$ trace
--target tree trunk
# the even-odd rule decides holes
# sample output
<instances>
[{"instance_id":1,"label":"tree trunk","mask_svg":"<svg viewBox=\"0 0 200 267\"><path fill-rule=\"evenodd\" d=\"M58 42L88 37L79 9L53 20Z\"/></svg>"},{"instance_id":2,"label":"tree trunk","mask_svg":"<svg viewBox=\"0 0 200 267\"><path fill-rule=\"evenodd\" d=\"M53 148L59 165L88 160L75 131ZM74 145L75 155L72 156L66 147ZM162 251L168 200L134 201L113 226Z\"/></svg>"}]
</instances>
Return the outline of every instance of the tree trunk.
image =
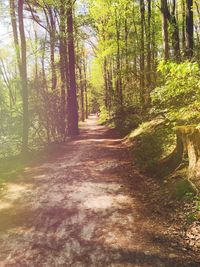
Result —
<instances>
[{"instance_id":1,"label":"tree trunk","mask_svg":"<svg viewBox=\"0 0 200 267\"><path fill-rule=\"evenodd\" d=\"M180 44L179 33L179 29L177 20L176 15L176 0L174 0L172 1L172 5L171 12L169 10L167 0L161 0L161 9L164 14L165 18L168 20L172 27L172 36L171 41L172 39L173 56L176 61L180 61Z\"/></svg>"},{"instance_id":2,"label":"tree trunk","mask_svg":"<svg viewBox=\"0 0 200 267\"><path fill-rule=\"evenodd\" d=\"M10 0L10 10L11 22L13 34L15 50L16 54L18 69L21 76L21 62L20 64L21 60L20 53L19 40L18 36L17 21L15 9L15 0Z\"/></svg>"},{"instance_id":3,"label":"tree trunk","mask_svg":"<svg viewBox=\"0 0 200 267\"><path fill-rule=\"evenodd\" d=\"M87 61L86 54L84 51L84 66L83 64L84 72L84 83L85 99L85 118L88 119L88 114L89 116L88 111L88 99L87 84Z\"/></svg>"},{"instance_id":4,"label":"tree trunk","mask_svg":"<svg viewBox=\"0 0 200 267\"><path fill-rule=\"evenodd\" d=\"M108 86L107 71L107 60L105 56L104 58L103 67L104 83L104 104L106 109L108 109Z\"/></svg>"},{"instance_id":5,"label":"tree trunk","mask_svg":"<svg viewBox=\"0 0 200 267\"><path fill-rule=\"evenodd\" d=\"M176 0L173 0L172 15L171 13L170 19L172 27L172 45L174 52L174 58L176 61L180 61L180 46L179 31L178 24L176 16Z\"/></svg>"},{"instance_id":6,"label":"tree trunk","mask_svg":"<svg viewBox=\"0 0 200 267\"><path fill-rule=\"evenodd\" d=\"M55 23L55 19L53 15L53 12L51 7L48 7L48 11L50 20L50 53L51 71L52 72L51 75L52 75L51 78L52 90L54 91L56 89L57 83L56 67L55 64L55 54L54 56L55 50L56 34Z\"/></svg>"},{"instance_id":7,"label":"tree trunk","mask_svg":"<svg viewBox=\"0 0 200 267\"><path fill-rule=\"evenodd\" d=\"M146 74L147 86L147 96L146 103L148 107L150 103L151 82L151 0L148 0L148 12L147 29L147 70Z\"/></svg>"},{"instance_id":8,"label":"tree trunk","mask_svg":"<svg viewBox=\"0 0 200 267\"><path fill-rule=\"evenodd\" d=\"M72 6L72 2L71 0L68 2L67 11L67 19L68 49L68 53L69 73L69 87L67 99L68 127L68 133L71 137L75 136L79 134L78 123L78 108L76 92L76 87L75 66L75 55L74 46L73 27L73 23Z\"/></svg>"},{"instance_id":9,"label":"tree trunk","mask_svg":"<svg viewBox=\"0 0 200 267\"><path fill-rule=\"evenodd\" d=\"M186 55L188 59L191 59L193 56L193 37L194 33L193 12L193 0L186 0Z\"/></svg>"},{"instance_id":10,"label":"tree trunk","mask_svg":"<svg viewBox=\"0 0 200 267\"><path fill-rule=\"evenodd\" d=\"M66 45L66 14L64 4L62 0L60 8L60 54L60 67L61 87L61 93L60 106L61 104L60 111L60 125L61 135L64 142L66 135L66 109L67 105L66 100L66 91L67 86L66 75L66 56L67 52Z\"/></svg>"},{"instance_id":11,"label":"tree trunk","mask_svg":"<svg viewBox=\"0 0 200 267\"><path fill-rule=\"evenodd\" d=\"M145 75L144 77L145 58L144 53L145 55L144 46L144 31L145 15L145 11L144 0L140 0L140 21L141 23L140 28L141 26L140 35L141 33L140 40L140 98L141 104L144 110L145 102Z\"/></svg>"},{"instance_id":12,"label":"tree trunk","mask_svg":"<svg viewBox=\"0 0 200 267\"><path fill-rule=\"evenodd\" d=\"M27 71L26 52L26 41L24 29L23 12L23 0L18 0L18 8L19 26L19 30L21 45L21 84L22 90L23 110L23 127L22 146L22 153L26 153L28 150L28 143L29 123L28 104L28 90L27 75Z\"/></svg>"},{"instance_id":13,"label":"tree trunk","mask_svg":"<svg viewBox=\"0 0 200 267\"><path fill-rule=\"evenodd\" d=\"M80 97L81 113L81 121L84 122L85 118L85 113L84 106L85 108L84 103L85 103L84 98L84 87L83 78L82 71L82 67L80 64L79 69L80 85Z\"/></svg>"},{"instance_id":14,"label":"tree trunk","mask_svg":"<svg viewBox=\"0 0 200 267\"><path fill-rule=\"evenodd\" d=\"M168 29L167 12L167 1L163 0L161 0L161 4L162 20L162 25L163 41L164 57L164 58L166 62L169 58L169 38Z\"/></svg>"},{"instance_id":15,"label":"tree trunk","mask_svg":"<svg viewBox=\"0 0 200 267\"><path fill-rule=\"evenodd\" d=\"M185 5L185 0L182 0L182 46L183 54L185 55L186 46L186 42L185 37L186 37L185 28L186 18L186 14L185 10L186 12Z\"/></svg>"}]
</instances>

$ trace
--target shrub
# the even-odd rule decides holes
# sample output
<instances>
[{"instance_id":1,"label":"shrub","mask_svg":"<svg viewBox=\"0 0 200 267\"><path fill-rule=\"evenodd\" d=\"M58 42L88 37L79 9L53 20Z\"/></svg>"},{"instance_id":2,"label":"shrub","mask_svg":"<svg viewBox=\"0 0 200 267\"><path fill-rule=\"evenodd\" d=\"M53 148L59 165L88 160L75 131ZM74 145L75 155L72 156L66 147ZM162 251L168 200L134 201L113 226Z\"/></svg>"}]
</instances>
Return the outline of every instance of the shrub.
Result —
<instances>
[{"instance_id":1,"label":"shrub","mask_svg":"<svg viewBox=\"0 0 200 267\"><path fill-rule=\"evenodd\" d=\"M151 122L147 122L144 124L140 125L140 127L135 130L130 136L131 139L135 141L134 151L133 151L136 162L143 170L150 172L154 172L155 168L155 164L161 159L168 155L169 153L173 151L175 144L175 135L171 126L172 125L165 125L161 124L154 127L153 128Z\"/></svg>"},{"instance_id":2,"label":"shrub","mask_svg":"<svg viewBox=\"0 0 200 267\"><path fill-rule=\"evenodd\" d=\"M186 61L180 64L172 62L166 63L162 60L158 67L158 71L159 71L162 77L162 81L163 85L154 89L151 95L153 103L156 107L156 110L160 112L161 111L167 112L167 115L170 120L175 121L176 124L194 123L199 122L200 114L200 110L199 106L200 102L200 73L198 64Z\"/></svg>"}]
</instances>

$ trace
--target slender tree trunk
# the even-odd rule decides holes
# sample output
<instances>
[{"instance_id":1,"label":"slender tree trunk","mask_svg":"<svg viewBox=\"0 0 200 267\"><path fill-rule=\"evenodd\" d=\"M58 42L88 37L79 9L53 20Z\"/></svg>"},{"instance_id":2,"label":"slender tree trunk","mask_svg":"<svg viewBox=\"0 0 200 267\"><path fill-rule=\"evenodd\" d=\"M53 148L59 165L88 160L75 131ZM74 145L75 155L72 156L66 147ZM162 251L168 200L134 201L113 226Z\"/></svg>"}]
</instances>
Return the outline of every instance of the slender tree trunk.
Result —
<instances>
[{"instance_id":1,"label":"slender tree trunk","mask_svg":"<svg viewBox=\"0 0 200 267\"><path fill-rule=\"evenodd\" d=\"M85 118L88 119L88 114L89 116L88 111L88 99L87 84L87 61L85 53L84 54L84 67L83 65L84 69L84 83L85 99Z\"/></svg>"},{"instance_id":2,"label":"slender tree trunk","mask_svg":"<svg viewBox=\"0 0 200 267\"><path fill-rule=\"evenodd\" d=\"M182 47L183 53L185 56L186 46L186 39L185 41L186 34L185 30L186 16L185 0L182 0Z\"/></svg>"},{"instance_id":3,"label":"slender tree trunk","mask_svg":"<svg viewBox=\"0 0 200 267\"><path fill-rule=\"evenodd\" d=\"M145 64L144 47L144 29L145 17L145 13L144 0L140 0L140 24L141 22L140 28L141 26L140 33L140 68L140 99L142 107L144 108L145 104L145 83L144 78L145 80L144 71Z\"/></svg>"},{"instance_id":4,"label":"slender tree trunk","mask_svg":"<svg viewBox=\"0 0 200 267\"><path fill-rule=\"evenodd\" d=\"M19 41L17 25L16 11L15 11L16 9L15 4L15 0L10 0L10 10L11 22L13 34L15 49L17 61L18 69L21 76L21 59L20 52Z\"/></svg>"},{"instance_id":5,"label":"slender tree trunk","mask_svg":"<svg viewBox=\"0 0 200 267\"><path fill-rule=\"evenodd\" d=\"M63 0L61 3L60 10L60 56L60 71L61 83L61 87L60 106L61 104L60 111L60 120L61 135L64 142L66 135L66 109L67 105L66 100L66 91L67 86L66 75L66 56L67 52L66 47L66 15L65 8Z\"/></svg>"},{"instance_id":6,"label":"slender tree trunk","mask_svg":"<svg viewBox=\"0 0 200 267\"><path fill-rule=\"evenodd\" d=\"M163 0L161 0L161 4L162 20L162 27L163 41L164 57L164 58L166 62L169 58L169 38L168 29L167 12L167 1Z\"/></svg>"},{"instance_id":7,"label":"slender tree trunk","mask_svg":"<svg viewBox=\"0 0 200 267\"><path fill-rule=\"evenodd\" d=\"M83 79L82 68L81 63L79 67L78 66L80 81L80 101L81 121L84 122L85 118L85 112L84 107L85 107L84 103L85 105L84 96L84 86Z\"/></svg>"},{"instance_id":8,"label":"slender tree trunk","mask_svg":"<svg viewBox=\"0 0 200 267\"><path fill-rule=\"evenodd\" d=\"M75 55L74 46L73 27L73 23L72 6L72 2L71 0L68 2L67 11L67 24L68 44L68 48L69 76L69 87L67 100L68 108L68 133L71 137L75 136L79 134L78 123L78 108L76 92L76 87L75 66Z\"/></svg>"},{"instance_id":9,"label":"slender tree trunk","mask_svg":"<svg viewBox=\"0 0 200 267\"><path fill-rule=\"evenodd\" d=\"M180 46L179 31L178 24L176 16L176 0L173 0L172 15L171 13L170 19L173 30L172 28L172 45L174 52L174 59L178 61L180 61Z\"/></svg>"},{"instance_id":10,"label":"slender tree trunk","mask_svg":"<svg viewBox=\"0 0 200 267\"><path fill-rule=\"evenodd\" d=\"M108 109L108 86L107 71L107 60L106 56L104 56L103 63L103 70L104 86L104 104L106 109ZM104 28L105 26L103 22L102 25L102 29L103 27L102 36L104 43L106 40L105 32Z\"/></svg>"},{"instance_id":11,"label":"slender tree trunk","mask_svg":"<svg viewBox=\"0 0 200 267\"><path fill-rule=\"evenodd\" d=\"M154 88L156 86L157 72L157 50L156 35L156 22L155 15L156 14L152 13L151 20L152 29L151 40L152 44L151 53L151 70L152 74L151 79L152 88ZM153 0L152 5L152 9L153 11L156 7L156 4Z\"/></svg>"},{"instance_id":12,"label":"slender tree trunk","mask_svg":"<svg viewBox=\"0 0 200 267\"><path fill-rule=\"evenodd\" d=\"M193 56L193 40L194 30L193 13L193 0L186 0L186 55L188 59L191 59Z\"/></svg>"},{"instance_id":13,"label":"slender tree trunk","mask_svg":"<svg viewBox=\"0 0 200 267\"><path fill-rule=\"evenodd\" d=\"M125 62L126 70L126 74L128 74L128 70L129 66L128 61L128 21L127 17L125 17L124 26L124 30L125 46ZM127 5L125 9L127 12L128 8Z\"/></svg>"},{"instance_id":14,"label":"slender tree trunk","mask_svg":"<svg viewBox=\"0 0 200 267\"><path fill-rule=\"evenodd\" d=\"M29 123L28 104L28 91L27 72L26 52L26 41L24 29L23 12L23 0L18 0L18 8L19 26L19 30L21 45L21 83L22 89L23 109L23 127L22 146L22 152L25 153L28 151L28 143Z\"/></svg>"},{"instance_id":15,"label":"slender tree trunk","mask_svg":"<svg viewBox=\"0 0 200 267\"><path fill-rule=\"evenodd\" d=\"M52 90L54 91L56 89L57 83L56 67L55 64L55 50L56 34L55 23L55 19L53 15L53 11L51 7L49 7L48 10L50 21L50 53L51 71L52 72L51 75L52 75L51 78Z\"/></svg>"},{"instance_id":16,"label":"slender tree trunk","mask_svg":"<svg viewBox=\"0 0 200 267\"><path fill-rule=\"evenodd\" d=\"M146 75L147 85L147 105L151 104L150 103L150 99L151 85L151 0L148 0L148 12L147 29L147 71Z\"/></svg>"},{"instance_id":17,"label":"slender tree trunk","mask_svg":"<svg viewBox=\"0 0 200 267\"><path fill-rule=\"evenodd\" d=\"M108 106L108 86L107 71L107 61L106 57L104 58L103 67L104 83L104 104L107 110Z\"/></svg>"}]
</instances>

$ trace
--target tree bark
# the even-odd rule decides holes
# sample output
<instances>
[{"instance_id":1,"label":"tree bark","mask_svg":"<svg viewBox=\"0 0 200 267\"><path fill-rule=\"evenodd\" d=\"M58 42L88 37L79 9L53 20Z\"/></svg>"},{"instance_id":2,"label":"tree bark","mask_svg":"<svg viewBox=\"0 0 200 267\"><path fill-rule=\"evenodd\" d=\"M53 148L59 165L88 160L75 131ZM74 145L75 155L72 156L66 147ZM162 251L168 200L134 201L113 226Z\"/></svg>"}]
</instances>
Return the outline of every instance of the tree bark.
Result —
<instances>
[{"instance_id":1,"label":"tree bark","mask_svg":"<svg viewBox=\"0 0 200 267\"><path fill-rule=\"evenodd\" d=\"M27 74L27 70L26 51L26 41L24 29L23 12L23 0L18 0L18 12L19 26L19 30L21 45L21 84L22 90L23 110L23 126L22 145L22 153L26 153L28 150L28 142L29 126L28 97L28 89Z\"/></svg>"},{"instance_id":2,"label":"tree bark","mask_svg":"<svg viewBox=\"0 0 200 267\"><path fill-rule=\"evenodd\" d=\"M146 103L148 107L150 103L151 82L151 0L148 0L148 10L147 27L147 70L146 74L147 86L147 96Z\"/></svg>"},{"instance_id":3,"label":"tree bark","mask_svg":"<svg viewBox=\"0 0 200 267\"><path fill-rule=\"evenodd\" d=\"M178 24L176 16L176 0L174 0L172 1L172 5L171 12L169 10L168 4L167 0L161 0L161 9L164 13L165 19L166 17L172 27L172 35L171 39L172 41L173 55L174 59L178 62L180 61L180 46L179 29Z\"/></svg>"},{"instance_id":4,"label":"tree bark","mask_svg":"<svg viewBox=\"0 0 200 267\"><path fill-rule=\"evenodd\" d=\"M68 1L67 12L67 31L68 37L67 35L68 41L68 53L69 73L69 87L67 99L68 121L68 133L71 137L75 136L79 134L78 123L78 107L76 91L76 87L75 66L75 55L74 46L73 25L72 4L72 0Z\"/></svg>"},{"instance_id":5,"label":"tree bark","mask_svg":"<svg viewBox=\"0 0 200 267\"><path fill-rule=\"evenodd\" d=\"M66 119L67 103L66 99L67 85L67 79L66 75L67 61L66 63L67 52L66 45L67 47L66 38L66 12L64 4L64 1L61 2L60 11L60 39L59 37L60 41L60 68L61 86L60 105L60 127L62 139L64 142L66 135Z\"/></svg>"},{"instance_id":6,"label":"tree bark","mask_svg":"<svg viewBox=\"0 0 200 267\"><path fill-rule=\"evenodd\" d=\"M185 4L185 0L182 0L182 47L183 53L185 56L186 44L186 39L185 41L186 35L185 29L186 21L186 11Z\"/></svg>"},{"instance_id":7,"label":"tree bark","mask_svg":"<svg viewBox=\"0 0 200 267\"><path fill-rule=\"evenodd\" d=\"M162 26L163 42L164 58L166 62L169 58L169 39L168 28L167 11L167 1L163 0L161 0L161 4L162 20Z\"/></svg>"},{"instance_id":8,"label":"tree bark","mask_svg":"<svg viewBox=\"0 0 200 267\"><path fill-rule=\"evenodd\" d=\"M57 83L56 67L55 64L55 50L56 34L55 23L55 19L53 15L53 12L51 7L48 7L48 11L50 20L50 53L51 71L52 71L51 76L52 74L51 78L52 90L54 91L56 89Z\"/></svg>"},{"instance_id":9,"label":"tree bark","mask_svg":"<svg viewBox=\"0 0 200 267\"><path fill-rule=\"evenodd\" d=\"M176 61L180 61L180 46L179 31L178 24L176 16L176 0L173 0L173 4L172 11L170 18L171 23L172 27L172 45L174 52L174 58Z\"/></svg>"},{"instance_id":10,"label":"tree bark","mask_svg":"<svg viewBox=\"0 0 200 267\"><path fill-rule=\"evenodd\" d=\"M10 0L10 10L11 22L13 34L15 50L17 61L18 69L21 76L21 59L20 52L19 41L17 25L17 21L15 9L16 9L15 4L15 0Z\"/></svg>"},{"instance_id":11,"label":"tree bark","mask_svg":"<svg viewBox=\"0 0 200 267\"><path fill-rule=\"evenodd\" d=\"M188 59L191 59L193 56L193 40L194 30L193 13L193 0L186 0L186 55Z\"/></svg>"},{"instance_id":12,"label":"tree bark","mask_svg":"<svg viewBox=\"0 0 200 267\"><path fill-rule=\"evenodd\" d=\"M140 0L140 21L141 23L140 28L141 26L140 33L140 68L140 98L141 104L144 110L145 102L145 78L144 74L145 60L144 41L144 31L145 15L145 11L144 0Z\"/></svg>"},{"instance_id":13,"label":"tree bark","mask_svg":"<svg viewBox=\"0 0 200 267\"><path fill-rule=\"evenodd\" d=\"M188 179L191 183L193 186L195 190L199 192L200 188L200 130L194 126L179 126L181 127L177 127L177 131L181 136L182 140L181 140L184 147L184 149L188 156L189 161L188 172Z\"/></svg>"},{"instance_id":14,"label":"tree bark","mask_svg":"<svg viewBox=\"0 0 200 267\"><path fill-rule=\"evenodd\" d=\"M85 99L85 118L88 119L88 114L89 116L88 111L88 99L87 84L87 61L86 54L84 51L84 66L83 64L84 72L84 83Z\"/></svg>"}]
</instances>

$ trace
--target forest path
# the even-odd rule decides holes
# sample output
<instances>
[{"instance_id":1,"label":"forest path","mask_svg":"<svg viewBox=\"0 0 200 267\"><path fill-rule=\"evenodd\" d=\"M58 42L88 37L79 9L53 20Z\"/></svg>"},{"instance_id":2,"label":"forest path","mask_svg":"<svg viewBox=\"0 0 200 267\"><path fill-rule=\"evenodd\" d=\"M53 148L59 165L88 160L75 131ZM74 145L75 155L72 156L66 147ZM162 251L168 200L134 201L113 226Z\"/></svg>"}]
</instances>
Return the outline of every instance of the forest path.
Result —
<instances>
[{"instance_id":1,"label":"forest path","mask_svg":"<svg viewBox=\"0 0 200 267\"><path fill-rule=\"evenodd\" d=\"M7 188L1 196L0 207L0 266L27 267L39 267L70 266L74 267L141 266L171 266L199 266L182 259L183 255L171 249L168 241L158 237L162 236L164 230L163 226L159 225L148 216L148 199L152 196L148 195L151 190L148 185L149 178L143 177L133 165L131 153L119 137L116 132L98 124L96 116L92 116L81 126L81 135L76 139L70 141L61 147L60 151L50 155L46 161L27 168L16 183L8 183Z\"/></svg>"}]
</instances>

